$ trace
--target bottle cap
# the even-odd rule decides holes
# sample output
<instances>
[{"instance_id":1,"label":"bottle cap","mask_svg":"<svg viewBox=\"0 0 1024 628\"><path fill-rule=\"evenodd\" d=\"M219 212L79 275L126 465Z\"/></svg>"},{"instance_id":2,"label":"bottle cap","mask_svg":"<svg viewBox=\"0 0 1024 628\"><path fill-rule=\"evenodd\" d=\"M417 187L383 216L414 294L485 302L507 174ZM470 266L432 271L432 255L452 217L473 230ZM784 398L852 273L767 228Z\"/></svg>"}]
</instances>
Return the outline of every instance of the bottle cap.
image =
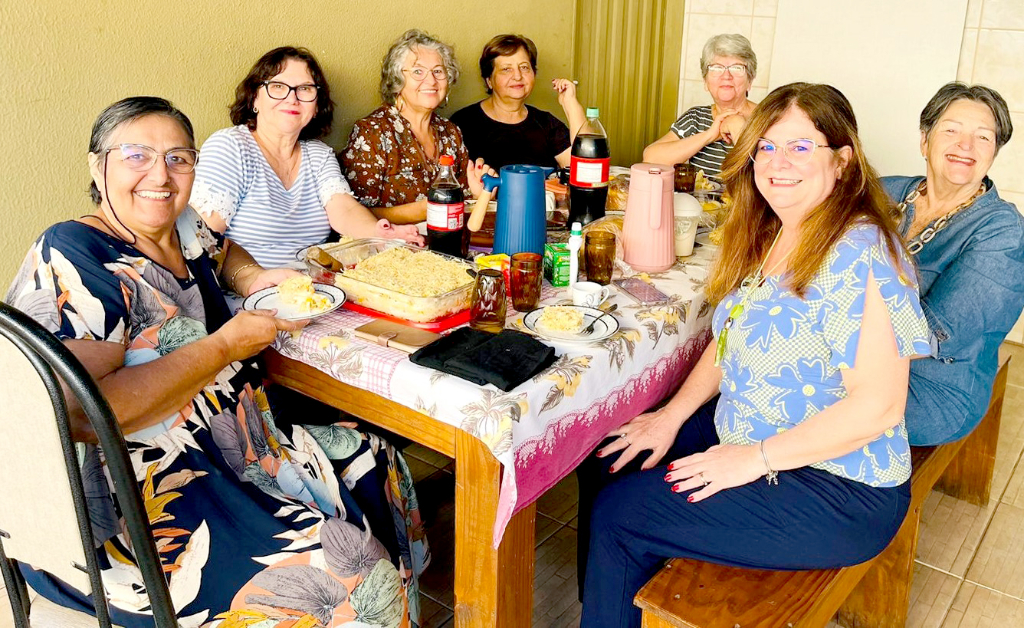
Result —
<instances>
[{"instance_id":1,"label":"bottle cap","mask_svg":"<svg viewBox=\"0 0 1024 628\"><path fill-rule=\"evenodd\" d=\"M454 156L445 154L441 156L438 161L439 165L444 166L452 166L454 163Z\"/></svg>"},{"instance_id":2,"label":"bottle cap","mask_svg":"<svg viewBox=\"0 0 1024 628\"><path fill-rule=\"evenodd\" d=\"M592 118L599 117L599 108L594 107L590 107L586 109L586 118Z\"/></svg>"},{"instance_id":3,"label":"bottle cap","mask_svg":"<svg viewBox=\"0 0 1024 628\"><path fill-rule=\"evenodd\" d=\"M582 235L582 226L580 222L573 222L571 226L571 235L575 236Z\"/></svg>"}]
</instances>

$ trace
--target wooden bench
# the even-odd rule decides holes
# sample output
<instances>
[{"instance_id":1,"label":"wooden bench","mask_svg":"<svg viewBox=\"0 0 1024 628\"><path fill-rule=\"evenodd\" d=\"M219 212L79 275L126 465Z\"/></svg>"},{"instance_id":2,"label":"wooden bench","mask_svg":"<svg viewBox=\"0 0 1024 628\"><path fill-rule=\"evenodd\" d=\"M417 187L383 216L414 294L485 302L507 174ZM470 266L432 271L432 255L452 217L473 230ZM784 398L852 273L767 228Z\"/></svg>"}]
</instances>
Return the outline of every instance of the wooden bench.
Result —
<instances>
[{"instance_id":1,"label":"wooden bench","mask_svg":"<svg viewBox=\"0 0 1024 628\"><path fill-rule=\"evenodd\" d=\"M840 569L797 571L770 571L729 567L688 559L673 559L637 593L633 603L643 611L643 628L689 627L694 628L791 628L826 626L836 615L840 624L850 627L903 627L906 621L922 505L933 488L980 506L989 501L1009 359L1000 365L987 413L976 429L964 439L938 447L912 447L911 502L906 519L888 548L871 561Z\"/></svg>"}]
</instances>

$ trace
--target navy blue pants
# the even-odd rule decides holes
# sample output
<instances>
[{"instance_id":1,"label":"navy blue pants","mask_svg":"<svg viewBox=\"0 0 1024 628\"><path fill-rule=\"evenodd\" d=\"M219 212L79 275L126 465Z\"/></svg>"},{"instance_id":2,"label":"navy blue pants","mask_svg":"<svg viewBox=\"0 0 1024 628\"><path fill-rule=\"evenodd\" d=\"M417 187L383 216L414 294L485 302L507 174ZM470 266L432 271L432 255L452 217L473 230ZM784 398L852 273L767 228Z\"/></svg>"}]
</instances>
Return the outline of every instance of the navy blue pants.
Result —
<instances>
[{"instance_id":1,"label":"navy blue pants","mask_svg":"<svg viewBox=\"0 0 1024 628\"><path fill-rule=\"evenodd\" d=\"M668 557L684 557L733 566L787 570L831 568L857 564L878 554L887 546L901 525L910 502L909 482L895 488L875 488L809 467L780 473L778 486L770 486L763 480L722 491L696 504L685 501L689 492L675 493L664 479L669 461L703 451L719 442L713 421L717 397L697 411L682 427L675 443L659 466L644 472L638 471L647 451L613 476L607 470L616 455L601 460L592 455L577 469L580 487L579 560L583 606L581 628L641 626L641 612L631 604L635 593L658 571Z\"/></svg>"}]
</instances>

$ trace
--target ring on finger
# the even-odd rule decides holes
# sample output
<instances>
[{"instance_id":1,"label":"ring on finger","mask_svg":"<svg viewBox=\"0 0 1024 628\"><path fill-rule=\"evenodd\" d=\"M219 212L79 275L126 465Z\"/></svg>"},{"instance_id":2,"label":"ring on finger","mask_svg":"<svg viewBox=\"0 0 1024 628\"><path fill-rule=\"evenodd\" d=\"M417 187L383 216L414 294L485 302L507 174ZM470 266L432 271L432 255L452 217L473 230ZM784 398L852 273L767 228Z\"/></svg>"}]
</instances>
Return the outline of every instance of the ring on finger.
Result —
<instances>
[{"instance_id":1,"label":"ring on finger","mask_svg":"<svg viewBox=\"0 0 1024 628\"><path fill-rule=\"evenodd\" d=\"M627 446L631 444L626 434L620 434L619 437L621 439L625 442Z\"/></svg>"},{"instance_id":2,"label":"ring on finger","mask_svg":"<svg viewBox=\"0 0 1024 628\"><path fill-rule=\"evenodd\" d=\"M703 486L707 486L709 483L706 479L704 473L700 471L699 476Z\"/></svg>"}]
</instances>

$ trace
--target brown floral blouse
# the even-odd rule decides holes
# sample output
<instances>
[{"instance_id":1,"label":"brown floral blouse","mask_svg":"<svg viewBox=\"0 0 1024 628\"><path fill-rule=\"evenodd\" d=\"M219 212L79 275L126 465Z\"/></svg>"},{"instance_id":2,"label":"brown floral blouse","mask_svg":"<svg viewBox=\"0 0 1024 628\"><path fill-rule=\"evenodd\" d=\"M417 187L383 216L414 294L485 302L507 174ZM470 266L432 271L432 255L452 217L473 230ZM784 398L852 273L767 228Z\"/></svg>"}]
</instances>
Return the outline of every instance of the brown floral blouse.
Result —
<instances>
[{"instance_id":1,"label":"brown floral blouse","mask_svg":"<svg viewBox=\"0 0 1024 628\"><path fill-rule=\"evenodd\" d=\"M366 207L390 207L425 199L428 190L438 172L438 163L429 159L406 121L393 105L384 104L364 118L356 122L346 147L339 155L341 166L356 198ZM450 154L454 156L457 177L469 199L470 193L466 179L468 153L458 126L434 112L430 124L437 146L436 155Z\"/></svg>"}]
</instances>

